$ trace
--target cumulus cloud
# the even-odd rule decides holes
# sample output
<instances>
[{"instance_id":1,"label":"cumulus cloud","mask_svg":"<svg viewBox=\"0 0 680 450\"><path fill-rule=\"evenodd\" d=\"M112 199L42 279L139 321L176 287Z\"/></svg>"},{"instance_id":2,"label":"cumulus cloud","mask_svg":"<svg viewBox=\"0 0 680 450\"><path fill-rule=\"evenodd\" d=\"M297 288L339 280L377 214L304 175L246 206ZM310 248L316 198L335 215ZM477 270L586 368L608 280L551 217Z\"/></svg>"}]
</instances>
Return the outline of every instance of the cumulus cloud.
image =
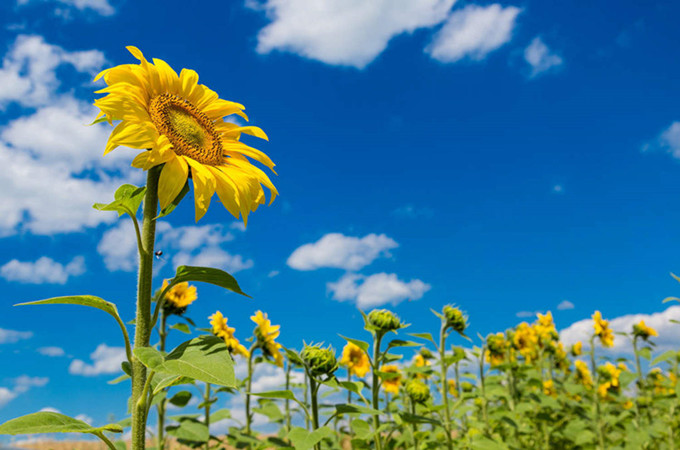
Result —
<instances>
[{"instance_id":1,"label":"cumulus cloud","mask_svg":"<svg viewBox=\"0 0 680 450\"><path fill-rule=\"evenodd\" d=\"M12 380L15 387L11 389L4 387L0 387L0 409L21 394L28 392L33 387L43 387L49 382L49 378L45 377L31 377L27 375L22 375Z\"/></svg>"},{"instance_id":2,"label":"cumulus cloud","mask_svg":"<svg viewBox=\"0 0 680 450\"><path fill-rule=\"evenodd\" d=\"M381 306L389 303L395 305L405 300L419 300L432 286L417 279L406 282L399 279L396 274L379 273L368 276L349 273L340 278L337 282L327 283L327 288L334 300L355 302L358 307L363 309Z\"/></svg>"},{"instance_id":3,"label":"cumulus cloud","mask_svg":"<svg viewBox=\"0 0 680 450\"><path fill-rule=\"evenodd\" d=\"M651 339L656 344L655 351L660 352L677 348L677 331L678 325L670 322L671 319L680 321L680 306L672 306L663 311L651 314L631 314L613 318L604 318L610 320L610 326L614 332L621 332L630 333L634 324L644 320L647 325L657 330L660 336ZM574 323L560 332L561 339L566 345L571 345L578 341L583 342L584 347L588 346L588 341L593 332L593 319L584 319ZM616 335L614 341L614 347L605 351L615 354L633 354L631 339L627 337Z\"/></svg>"},{"instance_id":4,"label":"cumulus cloud","mask_svg":"<svg viewBox=\"0 0 680 450\"><path fill-rule=\"evenodd\" d=\"M389 251L399 246L397 242L383 234L370 234L362 238L347 236L340 233L331 233L325 235L316 242L305 244L295 250L287 260L287 265L294 269L307 271L322 268L337 268L354 271L358 270L370 264L377 258L390 256Z\"/></svg>"},{"instance_id":5,"label":"cumulus cloud","mask_svg":"<svg viewBox=\"0 0 680 450\"><path fill-rule=\"evenodd\" d=\"M392 38L404 33L411 33L417 29L431 27L444 21L455 0L374 0L370 1L356 0L329 0L314 2L303 0L268 0L261 2L252 0L248 3L253 9L264 11L270 22L258 34L257 52L265 54L275 50L293 53L304 57L333 65L363 68L383 52Z\"/></svg>"},{"instance_id":6,"label":"cumulus cloud","mask_svg":"<svg viewBox=\"0 0 680 450\"><path fill-rule=\"evenodd\" d=\"M570 310L575 308L575 306L571 301L567 300L564 300L558 304L557 307L558 310Z\"/></svg>"},{"instance_id":7,"label":"cumulus cloud","mask_svg":"<svg viewBox=\"0 0 680 450\"><path fill-rule=\"evenodd\" d=\"M9 102L15 102L27 107L33 107L47 105L54 99L60 84L56 74L56 69L63 65L70 65L78 71L91 73L101 68L105 61L103 53L93 50L70 52L60 47L46 43L41 36L33 35L19 35L3 59L3 63L0 69L0 109L4 109Z\"/></svg>"},{"instance_id":8,"label":"cumulus cloud","mask_svg":"<svg viewBox=\"0 0 680 450\"><path fill-rule=\"evenodd\" d=\"M524 50L524 59L531 67L530 77L532 78L557 67L561 66L564 63L562 57L550 50L540 37L536 37L532 41Z\"/></svg>"},{"instance_id":9,"label":"cumulus cloud","mask_svg":"<svg viewBox=\"0 0 680 450\"><path fill-rule=\"evenodd\" d=\"M77 276L83 274L85 270L84 258L81 256L74 257L69 263L65 264L59 263L48 257L44 256L33 262L27 261L21 261L14 259L0 267L0 276L9 281L14 281L29 284L65 284L70 276Z\"/></svg>"},{"instance_id":10,"label":"cumulus cloud","mask_svg":"<svg viewBox=\"0 0 680 450\"><path fill-rule=\"evenodd\" d=\"M222 248L223 243L232 241L235 237L226 227L220 224L211 224L200 226L188 226L174 227L165 221L157 224L157 241L156 248L164 253L156 265L159 269L166 261L171 260L174 267L182 265L208 266L220 268L232 274L253 267L255 262L240 255L231 254ZM103 258L107 269L111 271L134 271L137 264L137 244L133 225L130 219L119 220L117 225L104 233L97 247L99 253ZM234 229L233 225L227 228Z\"/></svg>"},{"instance_id":11,"label":"cumulus cloud","mask_svg":"<svg viewBox=\"0 0 680 450\"><path fill-rule=\"evenodd\" d=\"M34 3L51 1L65 7L81 11L91 11L104 16L110 16L115 14L115 10L108 0L17 0L17 5L25 5L30 3ZM61 8L58 8L54 11L59 15L65 15L70 10L65 10Z\"/></svg>"},{"instance_id":12,"label":"cumulus cloud","mask_svg":"<svg viewBox=\"0 0 680 450\"><path fill-rule=\"evenodd\" d=\"M0 344L9 343L15 343L21 340L28 339L33 336L33 332L29 331L19 331L7 329L0 328Z\"/></svg>"},{"instance_id":13,"label":"cumulus cloud","mask_svg":"<svg viewBox=\"0 0 680 450\"><path fill-rule=\"evenodd\" d=\"M653 141L644 145L642 149L644 151L663 151L669 153L675 158L680 159L680 121L675 121L667 128Z\"/></svg>"},{"instance_id":14,"label":"cumulus cloud","mask_svg":"<svg viewBox=\"0 0 680 450\"><path fill-rule=\"evenodd\" d=\"M432 58L445 63L453 63L466 58L475 61L483 60L491 52L499 48L511 40L517 17L521 9L513 6L503 7L499 3L486 6L469 5L452 13L445 24L436 34L426 51Z\"/></svg>"},{"instance_id":15,"label":"cumulus cloud","mask_svg":"<svg viewBox=\"0 0 680 450\"><path fill-rule=\"evenodd\" d=\"M36 351L42 355L52 357L60 357L65 355L65 351L62 348L54 346L49 346L47 347L41 347L36 350Z\"/></svg>"},{"instance_id":16,"label":"cumulus cloud","mask_svg":"<svg viewBox=\"0 0 680 450\"><path fill-rule=\"evenodd\" d=\"M86 376L95 376L103 374L112 374L120 371L121 363L126 359L126 355L124 347L110 347L102 343L96 349L90 356L91 364L76 358L72 361L68 369L70 374Z\"/></svg>"}]
</instances>

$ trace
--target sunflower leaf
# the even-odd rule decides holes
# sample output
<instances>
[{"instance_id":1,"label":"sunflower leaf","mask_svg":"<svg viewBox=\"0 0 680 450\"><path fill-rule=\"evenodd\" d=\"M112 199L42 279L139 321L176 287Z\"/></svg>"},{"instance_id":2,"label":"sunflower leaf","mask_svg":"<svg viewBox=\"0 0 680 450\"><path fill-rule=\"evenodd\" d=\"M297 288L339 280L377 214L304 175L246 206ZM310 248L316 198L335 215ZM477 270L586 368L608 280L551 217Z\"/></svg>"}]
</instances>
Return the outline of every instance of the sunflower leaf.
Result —
<instances>
[{"instance_id":1,"label":"sunflower leaf","mask_svg":"<svg viewBox=\"0 0 680 450\"><path fill-rule=\"evenodd\" d=\"M108 204L96 203L92 207L101 211L116 211L119 216L126 214L130 215L132 217L136 217L137 212L145 195L146 187L139 187L129 184L122 184L117 190L114 195L114 201Z\"/></svg>"},{"instance_id":2,"label":"sunflower leaf","mask_svg":"<svg viewBox=\"0 0 680 450\"><path fill-rule=\"evenodd\" d=\"M98 434L104 431L121 433L123 431L121 426L116 424L111 424L100 427L94 427L80 420L76 419L54 412L38 412L13 419L6 422L0 426L0 435L36 434L37 433L66 433L73 432Z\"/></svg>"},{"instance_id":3,"label":"sunflower leaf","mask_svg":"<svg viewBox=\"0 0 680 450\"><path fill-rule=\"evenodd\" d=\"M250 296L244 293L233 276L222 270L208 267L179 266L174 277L170 282L168 287L183 282L193 281L204 282L222 287L231 291L250 298Z\"/></svg>"}]
</instances>

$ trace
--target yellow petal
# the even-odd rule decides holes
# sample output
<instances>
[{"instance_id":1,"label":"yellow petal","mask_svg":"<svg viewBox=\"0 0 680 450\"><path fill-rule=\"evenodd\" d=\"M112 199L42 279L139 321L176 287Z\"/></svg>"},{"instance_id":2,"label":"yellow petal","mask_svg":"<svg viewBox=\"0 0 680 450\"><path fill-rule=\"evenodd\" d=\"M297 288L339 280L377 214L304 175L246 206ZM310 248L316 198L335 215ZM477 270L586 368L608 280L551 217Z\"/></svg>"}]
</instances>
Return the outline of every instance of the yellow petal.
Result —
<instances>
[{"instance_id":1,"label":"yellow petal","mask_svg":"<svg viewBox=\"0 0 680 450\"><path fill-rule=\"evenodd\" d=\"M188 178L188 167L183 158L176 156L168 160L162 169L159 181L158 192L160 205L162 209L166 208L177 196L183 188Z\"/></svg>"},{"instance_id":2,"label":"yellow petal","mask_svg":"<svg viewBox=\"0 0 680 450\"><path fill-rule=\"evenodd\" d=\"M176 93L178 90L179 82L179 78L176 72L164 61L159 59L153 58L154 65L155 65L158 71L160 79L165 88L165 90L172 93Z\"/></svg>"},{"instance_id":3,"label":"yellow petal","mask_svg":"<svg viewBox=\"0 0 680 450\"><path fill-rule=\"evenodd\" d=\"M141 61L146 62L146 60L143 54L137 47L133 46L126 46L126 49L137 59Z\"/></svg>"},{"instance_id":4,"label":"yellow petal","mask_svg":"<svg viewBox=\"0 0 680 450\"><path fill-rule=\"evenodd\" d=\"M202 218L207 211L209 207L211 199L216 189L216 182L215 178L207 167L200 163L188 157L182 157L187 161L191 168L194 185L195 218L196 222Z\"/></svg>"},{"instance_id":5,"label":"yellow petal","mask_svg":"<svg viewBox=\"0 0 680 450\"><path fill-rule=\"evenodd\" d=\"M195 71L188 69L182 69L179 80L181 91L181 97L188 99L191 97L194 90L197 86L198 80L198 75Z\"/></svg>"},{"instance_id":6,"label":"yellow petal","mask_svg":"<svg viewBox=\"0 0 680 450\"><path fill-rule=\"evenodd\" d=\"M216 192L223 205L235 218L239 218L240 203L239 200L238 191L232 180L225 174L216 167L208 166L208 168L212 173L216 180Z\"/></svg>"}]
</instances>

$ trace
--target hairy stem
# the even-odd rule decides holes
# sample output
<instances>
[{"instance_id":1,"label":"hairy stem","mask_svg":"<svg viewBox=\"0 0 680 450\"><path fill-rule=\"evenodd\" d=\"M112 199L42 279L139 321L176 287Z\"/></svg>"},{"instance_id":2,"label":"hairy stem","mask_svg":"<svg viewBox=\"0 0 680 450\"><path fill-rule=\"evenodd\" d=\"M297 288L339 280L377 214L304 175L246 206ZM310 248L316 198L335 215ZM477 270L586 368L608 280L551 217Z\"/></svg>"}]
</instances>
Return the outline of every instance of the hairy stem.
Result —
<instances>
[{"instance_id":1,"label":"hairy stem","mask_svg":"<svg viewBox=\"0 0 680 450\"><path fill-rule=\"evenodd\" d=\"M379 382L378 371L380 367L380 361L381 357L380 348L382 338L382 334L380 332L376 332L374 340L373 371L372 369L372 405L374 409L379 410ZM381 450L382 448L379 430L380 422L379 415L373 415L375 438L375 446L376 450Z\"/></svg>"},{"instance_id":2,"label":"hairy stem","mask_svg":"<svg viewBox=\"0 0 680 450\"><path fill-rule=\"evenodd\" d=\"M442 398L443 399L445 415L445 421L444 425L447 442L447 448L450 450L453 448L453 444L451 434L451 415L449 403L448 392L447 366L445 357L446 349L447 328L446 323L442 323L440 331L439 357L440 363L440 374ZM460 382L458 374L458 365L456 365L456 381L460 397Z\"/></svg>"},{"instance_id":3,"label":"hairy stem","mask_svg":"<svg viewBox=\"0 0 680 450\"><path fill-rule=\"evenodd\" d=\"M157 450L164 450L165 446L164 424L165 420L165 406L168 399L163 398L157 406L158 423L157 426ZM159 349L163 354L165 351L167 331L166 325L167 321L166 312L162 311L160 324L158 332L159 334Z\"/></svg>"},{"instance_id":4,"label":"hairy stem","mask_svg":"<svg viewBox=\"0 0 680 450\"><path fill-rule=\"evenodd\" d=\"M252 386L253 364L253 355L256 348L256 344L253 344L250 349L249 353L248 362L248 373L246 393L246 434L250 436L251 430L251 423L252 417L250 411L251 396L250 394Z\"/></svg>"},{"instance_id":5,"label":"hairy stem","mask_svg":"<svg viewBox=\"0 0 680 450\"><path fill-rule=\"evenodd\" d=\"M147 183L143 209L141 248L139 248L139 264L134 346L136 348L149 347L151 328L151 303L153 259L154 253L156 218L158 206L158 183L161 167L157 166L149 170L147 174ZM132 450L141 450L145 449L147 409L136 407L140 403L145 404L145 400L142 396L147 379L147 369L140 361L133 357L132 362L132 421Z\"/></svg>"},{"instance_id":6,"label":"hairy stem","mask_svg":"<svg viewBox=\"0 0 680 450\"><path fill-rule=\"evenodd\" d=\"M310 382L310 387L312 415L312 424L313 430L319 429L319 417L317 396L318 386L316 381L314 377L310 374L308 374ZM318 442L314 447L316 450L320 450L320 445Z\"/></svg>"},{"instance_id":7,"label":"hairy stem","mask_svg":"<svg viewBox=\"0 0 680 450\"><path fill-rule=\"evenodd\" d=\"M595 356L595 335L593 335L590 340L590 354L592 375L594 380L593 393L593 397L595 413L595 424L600 450L605 450L605 443L601 420L601 408L598 390L597 389L597 370Z\"/></svg>"},{"instance_id":8,"label":"hairy stem","mask_svg":"<svg viewBox=\"0 0 680 450\"><path fill-rule=\"evenodd\" d=\"M209 432L210 422L210 417L211 395L211 384L206 382L204 399L205 407L205 424L208 429L208 439L206 440L205 447L206 450L209 450L210 446L210 436Z\"/></svg>"}]
</instances>

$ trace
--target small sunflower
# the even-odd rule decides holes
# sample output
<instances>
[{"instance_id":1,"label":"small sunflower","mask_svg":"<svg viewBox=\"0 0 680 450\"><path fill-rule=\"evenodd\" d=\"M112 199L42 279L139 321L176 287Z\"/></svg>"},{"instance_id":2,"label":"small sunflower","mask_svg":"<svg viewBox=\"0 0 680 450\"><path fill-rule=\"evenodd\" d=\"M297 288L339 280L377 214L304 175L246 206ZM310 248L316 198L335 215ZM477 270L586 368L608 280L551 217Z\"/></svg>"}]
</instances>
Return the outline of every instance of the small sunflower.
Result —
<instances>
[{"instance_id":1,"label":"small sunflower","mask_svg":"<svg viewBox=\"0 0 680 450\"><path fill-rule=\"evenodd\" d=\"M127 46L128 51L141 63L120 65L102 71L94 80L103 77L107 87L96 92L108 94L93 103L101 110L97 118L104 116L111 125L120 120L110 135L104 155L121 146L148 150L141 153L133 160L132 166L145 170L163 164L159 181L158 194L161 208L166 208L181 193L190 175L193 180L196 215L197 222L206 212L215 192L227 210L238 219L240 214L245 223L249 214L266 201L262 185L269 189L272 203L278 192L264 172L252 164L248 158L258 161L273 171L274 164L267 155L239 141L241 134L247 134L267 140L266 134L258 127L237 125L222 118L234 114L248 120L240 104L220 99L216 93L198 82L198 75L194 70L182 69L180 76L164 61L155 58L151 64L137 47Z\"/></svg>"},{"instance_id":2,"label":"small sunflower","mask_svg":"<svg viewBox=\"0 0 680 450\"><path fill-rule=\"evenodd\" d=\"M492 368L502 364L505 362L506 352L508 346L508 342L506 341L505 336L502 332L497 332L499 333L489 335L487 338L487 349L485 353L485 358L490 364Z\"/></svg>"},{"instance_id":3,"label":"small sunflower","mask_svg":"<svg viewBox=\"0 0 680 450\"><path fill-rule=\"evenodd\" d=\"M658 336L658 332L653 328L650 327L645 324L644 320L642 320L637 324L633 324L633 335L641 338L646 341L650 337L654 336L654 337Z\"/></svg>"},{"instance_id":4,"label":"small sunflower","mask_svg":"<svg viewBox=\"0 0 680 450\"><path fill-rule=\"evenodd\" d=\"M241 344L234 334L235 328L227 326L227 320L220 311L217 311L209 317L213 334L224 339L226 345L232 355L240 355L247 359L250 354L247 348Z\"/></svg>"},{"instance_id":5,"label":"small sunflower","mask_svg":"<svg viewBox=\"0 0 680 450\"><path fill-rule=\"evenodd\" d=\"M396 365L383 365L380 370L381 372L398 374L396 377L392 377L388 379L383 379L382 386L386 393L398 394L401 383L401 377L399 369Z\"/></svg>"},{"instance_id":6,"label":"small sunflower","mask_svg":"<svg viewBox=\"0 0 680 450\"><path fill-rule=\"evenodd\" d=\"M587 388L592 387L593 381L591 373L586 363L580 360L576 360L575 362L576 374L576 380Z\"/></svg>"},{"instance_id":7,"label":"small sunflower","mask_svg":"<svg viewBox=\"0 0 680 450\"><path fill-rule=\"evenodd\" d=\"M614 343L614 337L612 329L609 326L609 321L603 319L600 311L595 311L592 317L593 321L594 321L593 326L595 331L595 335L599 338L601 342L604 347L613 347Z\"/></svg>"},{"instance_id":8,"label":"small sunflower","mask_svg":"<svg viewBox=\"0 0 680 450\"><path fill-rule=\"evenodd\" d=\"M340 362L341 365L346 366L351 375L353 374L362 379L367 374L371 367L368 355L358 346L350 342L348 342L343 349L342 356Z\"/></svg>"},{"instance_id":9,"label":"small sunflower","mask_svg":"<svg viewBox=\"0 0 680 450\"><path fill-rule=\"evenodd\" d=\"M262 349L264 356L273 358L276 365L283 368L283 356L280 351L282 345L274 340L280 335L280 325L273 326L268 318L266 313L258 310L255 315L251 316L251 320L257 324L254 332L258 345Z\"/></svg>"},{"instance_id":10,"label":"small sunflower","mask_svg":"<svg viewBox=\"0 0 680 450\"><path fill-rule=\"evenodd\" d=\"M197 299L197 291L195 286L190 286L187 281L173 285L165 294L165 302L163 306L167 314L172 314L181 315L185 312L187 307ZM169 283L168 280L164 280L161 288L161 292L166 289Z\"/></svg>"},{"instance_id":11,"label":"small sunflower","mask_svg":"<svg viewBox=\"0 0 680 450\"><path fill-rule=\"evenodd\" d=\"M557 393L553 380L548 379L550 380L545 380L543 383L543 392L546 396L557 397Z\"/></svg>"},{"instance_id":12,"label":"small sunflower","mask_svg":"<svg viewBox=\"0 0 680 450\"><path fill-rule=\"evenodd\" d=\"M449 379L451 380L447 380L449 394L456 398L458 397L458 392L457 385L455 379Z\"/></svg>"}]
</instances>

